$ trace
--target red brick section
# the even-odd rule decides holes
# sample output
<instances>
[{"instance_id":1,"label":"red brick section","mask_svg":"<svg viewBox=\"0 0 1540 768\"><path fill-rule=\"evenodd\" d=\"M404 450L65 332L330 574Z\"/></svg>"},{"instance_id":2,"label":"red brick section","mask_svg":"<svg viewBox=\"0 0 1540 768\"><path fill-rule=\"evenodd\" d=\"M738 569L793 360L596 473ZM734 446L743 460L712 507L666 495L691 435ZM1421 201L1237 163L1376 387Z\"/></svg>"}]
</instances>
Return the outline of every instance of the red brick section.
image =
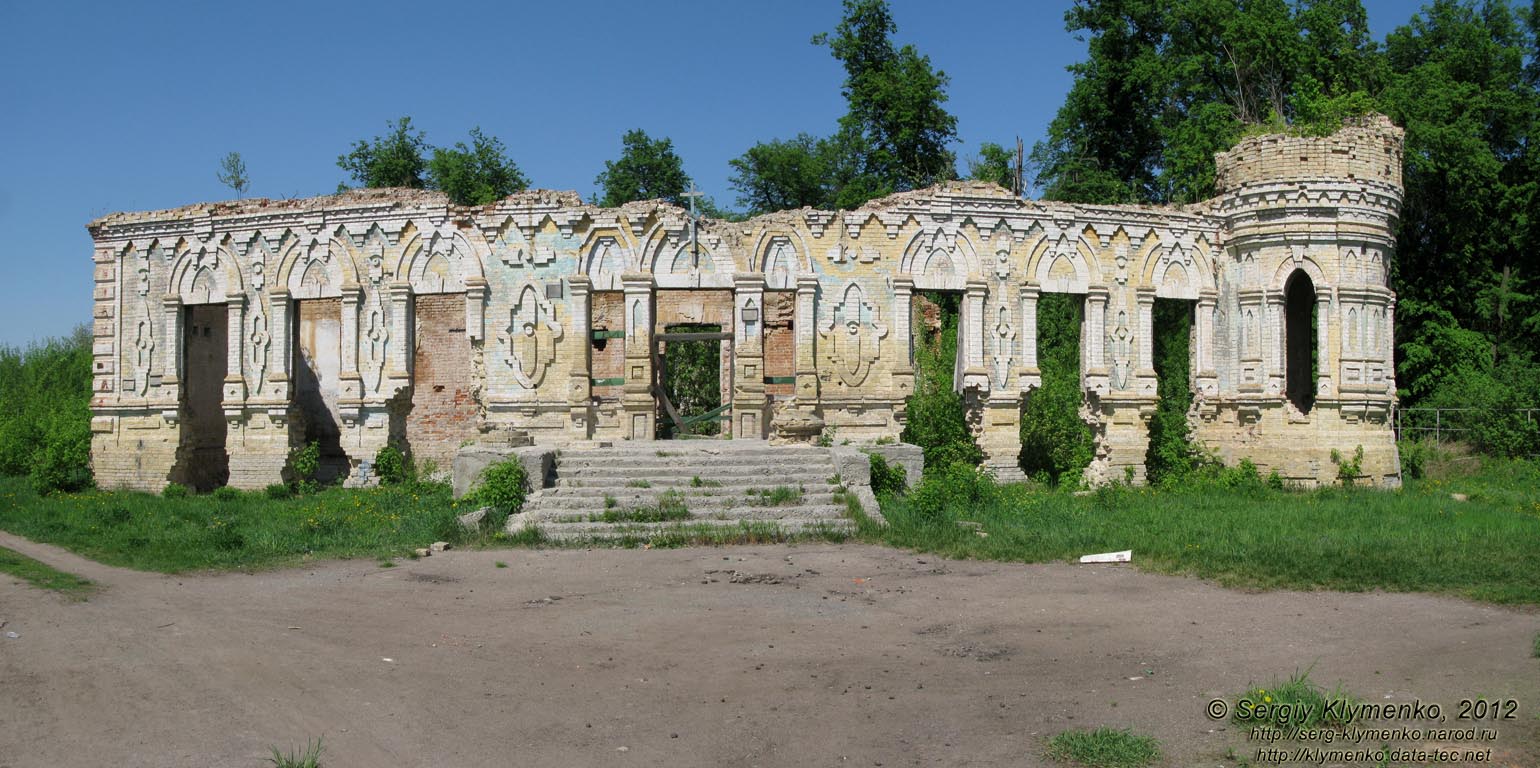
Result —
<instances>
[{"instance_id":1,"label":"red brick section","mask_svg":"<svg viewBox=\"0 0 1540 768\"><path fill-rule=\"evenodd\" d=\"M794 291L766 291L764 295L765 312L764 323L764 377L791 377L795 375L795 331L794 324L796 295ZM790 397L794 392L794 383L780 384L766 384L765 389L767 395Z\"/></svg>"},{"instance_id":2,"label":"red brick section","mask_svg":"<svg viewBox=\"0 0 1540 768\"><path fill-rule=\"evenodd\" d=\"M624 338L618 337L591 341L590 364L591 378L597 380L622 378L625 374ZM625 331L624 296L622 292L606 291L592 293L591 298L591 315L590 328L595 331ZM592 387L591 395L604 401L618 401L622 393L622 385Z\"/></svg>"},{"instance_id":3,"label":"red brick section","mask_svg":"<svg viewBox=\"0 0 1540 768\"><path fill-rule=\"evenodd\" d=\"M461 443L478 435L479 409L472 392L474 377L470 346L465 334L465 298L463 294L415 296L415 342L412 397L412 406L406 418L406 436L416 461L431 460L441 469L448 469Z\"/></svg>"}]
</instances>

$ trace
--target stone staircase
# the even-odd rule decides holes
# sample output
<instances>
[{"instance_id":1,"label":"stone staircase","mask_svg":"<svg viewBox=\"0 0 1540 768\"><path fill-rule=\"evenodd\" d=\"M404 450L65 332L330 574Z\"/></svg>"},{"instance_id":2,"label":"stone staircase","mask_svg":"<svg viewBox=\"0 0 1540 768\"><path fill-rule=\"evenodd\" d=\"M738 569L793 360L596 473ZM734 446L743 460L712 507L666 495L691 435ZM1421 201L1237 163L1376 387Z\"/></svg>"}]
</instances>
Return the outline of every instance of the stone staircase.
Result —
<instances>
[{"instance_id":1,"label":"stone staircase","mask_svg":"<svg viewBox=\"0 0 1540 768\"><path fill-rule=\"evenodd\" d=\"M558 450L553 485L532 492L521 513L510 518L507 529L514 534L534 525L549 541L649 541L672 535L705 540L716 534L730 540L736 532L765 535L846 534L856 527L847 507L847 494L859 499L870 496L869 489L847 488L840 479L834 449L801 445L772 446L763 440L677 440L578 444Z\"/></svg>"}]
</instances>

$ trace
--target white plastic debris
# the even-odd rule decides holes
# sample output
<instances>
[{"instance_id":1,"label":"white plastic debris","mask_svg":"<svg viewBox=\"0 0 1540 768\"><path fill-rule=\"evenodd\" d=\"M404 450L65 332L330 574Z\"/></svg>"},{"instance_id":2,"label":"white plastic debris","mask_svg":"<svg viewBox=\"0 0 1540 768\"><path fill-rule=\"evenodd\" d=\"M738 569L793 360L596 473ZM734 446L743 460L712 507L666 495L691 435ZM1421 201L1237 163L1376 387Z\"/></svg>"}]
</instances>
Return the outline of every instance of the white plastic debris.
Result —
<instances>
[{"instance_id":1,"label":"white plastic debris","mask_svg":"<svg viewBox=\"0 0 1540 768\"><path fill-rule=\"evenodd\" d=\"M1092 563L1125 563L1131 561L1132 551L1130 550L1095 554L1082 556L1078 561L1083 564Z\"/></svg>"}]
</instances>

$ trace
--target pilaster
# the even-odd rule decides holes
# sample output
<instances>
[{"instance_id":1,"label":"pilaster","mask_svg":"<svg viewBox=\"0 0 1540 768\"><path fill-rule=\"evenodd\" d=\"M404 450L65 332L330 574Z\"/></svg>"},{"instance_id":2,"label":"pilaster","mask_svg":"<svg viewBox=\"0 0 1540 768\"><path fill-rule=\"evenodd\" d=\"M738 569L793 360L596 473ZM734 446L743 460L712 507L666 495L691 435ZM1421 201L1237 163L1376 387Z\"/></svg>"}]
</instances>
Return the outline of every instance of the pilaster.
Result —
<instances>
[{"instance_id":1,"label":"pilaster","mask_svg":"<svg viewBox=\"0 0 1540 768\"><path fill-rule=\"evenodd\" d=\"M767 399L765 393L763 357L764 297L764 275L757 273L740 273L734 276L735 297L734 316L734 374L732 404L733 435L738 438L761 439L765 436Z\"/></svg>"},{"instance_id":2,"label":"pilaster","mask_svg":"<svg viewBox=\"0 0 1540 768\"><path fill-rule=\"evenodd\" d=\"M651 440L655 438L657 408L653 384L653 370L651 357L654 309L653 278L647 274L626 274L622 276L626 315L625 359L626 373L622 397L622 409L626 418L624 433L628 440Z\"/></svg>"}]
</instances>

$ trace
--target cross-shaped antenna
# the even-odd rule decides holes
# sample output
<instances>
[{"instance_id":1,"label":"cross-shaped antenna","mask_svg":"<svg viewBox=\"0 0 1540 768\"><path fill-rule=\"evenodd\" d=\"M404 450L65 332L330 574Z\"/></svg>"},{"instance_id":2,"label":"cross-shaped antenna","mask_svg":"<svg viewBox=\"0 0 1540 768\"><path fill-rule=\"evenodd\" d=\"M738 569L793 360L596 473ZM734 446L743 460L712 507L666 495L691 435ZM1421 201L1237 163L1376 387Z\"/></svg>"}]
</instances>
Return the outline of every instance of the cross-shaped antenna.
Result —
<instances>
[{"instance_id":1,"label":"cross-shaped antenna","mask_svg":"<svg viewBox=\"0 0 1540 768\"><path fill-rule=\"evenodd\" d=\"M698 245L698 222L700 217L696 207L696 198L702 197L704 193L697 189L692 179L689 190L681 195L689 200L691 254L692 258L692 270L698 269L699 250Z\"/></svg>"}]
</instances>

